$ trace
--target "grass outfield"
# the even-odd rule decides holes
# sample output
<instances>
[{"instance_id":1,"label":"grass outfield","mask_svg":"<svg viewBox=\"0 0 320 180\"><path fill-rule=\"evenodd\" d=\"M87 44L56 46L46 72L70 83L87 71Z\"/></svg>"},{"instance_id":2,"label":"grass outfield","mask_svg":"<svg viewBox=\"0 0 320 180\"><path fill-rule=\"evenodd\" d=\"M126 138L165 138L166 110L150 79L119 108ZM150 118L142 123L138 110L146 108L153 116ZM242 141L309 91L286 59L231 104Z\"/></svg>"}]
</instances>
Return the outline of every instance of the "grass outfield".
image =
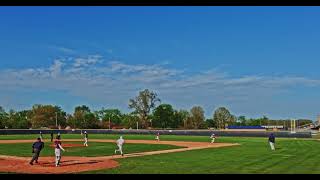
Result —
<instances>
[{"instance_id":1,"label":"grass outfield","mask_svg":"<svg viewBox=\"0 0 320 180\"><path fill-rule=\"evenodd\" d=\"M320 141L312 139L300 139L276 138L276 151L272 152L267 142L267 138L224 137L219 137L216 142L228 142L242 144L239 146L210 149L196 150L182 152L130 158L118 159L121 165L114 169L103 170L85 173L89 173L125 174L126 173L134 174L159 173L177 173L179 174L210 173L214 174L219 173L227 174L234 173L251 173L255 174L274 173L282 173L287 174L302 173L309 174L313 173L320 174ZM211 140L207 137L201 136L176 136L162 135L160 140L171 140L208 142ZM139 139L154 140L154 135L124 135L124 139ZM38 135L19 135L17 136L0 136L0 139L34 139ZM97 135L89 134L89 138L94 139L116 139L120 135L107 135L103 134ZM74 139L78 139L81 135L68 135L62 134L62 138ZM30 155L30 146L28 152ZM0 154L3 153L1 149Z\"/></svg>"},{"instance_id":2,"label":"grass outfield","mask_svg":"<svg viewBox=\"0 0 320 180\"><path fill-rule=\"evenodd\" d=\"M160 136L161 140L184 141L192 141L207 142L211 141L209 137L197 136L184 136L166 135L162 135ZM39 135L38 134L35 134L31 135L0 135L0 140L7 140L24 139L22 140L35 139L39 137ZM124 139L133 140L155 140L155 135L133 135L126 134L122 135ZM89 134L89 142L91 138L92 139L112 139L116 140L120 137L120 133L119 135L109 134ZM62 141L64 139L83 139L83 137L79 134L61 134ZM50 135L44 133L43 138L46 140L50 140Z\"/></svg>"},{"instance_id":3,"label":"grass outfield","mask_svg":"<svg viewBox=\"0 0 320 180\"><path fill-rule=\"evenodd\" d=\"M227 142L237 142L241 144L241 146L212 149L196 150L184 152L157 155L145 157L123 159L119 160L121 166L117 168L113 169L98 171L88 173L105 173L118 174L131 173L135 174L148 173L162 173L171 174L169 173L188 174L206 173L215 174L237 174L241 173L260 174L288 174L301 173L312 174L310 173L320 174L320 165L319 161L320 155L320 142L312 140L309 141L296 139L277 139L277 150L272 152L266 141L266 138L220 138L220 141Z\"/></svg>"},{"instance_id":4,"label":"grass outfield","mask_svg":"<svg viewBox=\"0 0 320 180\"><path fill-rule=\"evenodd\" d=\"M183 141L204 142L211 142L211 139L207 136L194 136L174 135L161 135L160 138L161 140L170 141ZM17 140L15 139L28 140L32 139L34 140L40 136L38 134L34 134L32 135L0 135L0 140ZM233 142L237 143L238 140L242 141L242 139L249 139L254 140L252 141L259 140L258 141L263 139L267 142L267 138L253 137L247 138L249 137L218 137L215 142ZM124 134L122 135L124 139L133 140L155 140L155 135L140 135ZM120 134L89 134L89 141L90 143L90 139L110 139L117 140L120 136ZM83 137L79 134L61 134L62 141L64 139L83 139ZM44 133L43 138L46 140L50 140L50 135ZM299 140L313 140L310 138L299 138ZM279 139L284 140L286 139L291 140L294 138L276 138Z\"/></svg>"}]
</instances>

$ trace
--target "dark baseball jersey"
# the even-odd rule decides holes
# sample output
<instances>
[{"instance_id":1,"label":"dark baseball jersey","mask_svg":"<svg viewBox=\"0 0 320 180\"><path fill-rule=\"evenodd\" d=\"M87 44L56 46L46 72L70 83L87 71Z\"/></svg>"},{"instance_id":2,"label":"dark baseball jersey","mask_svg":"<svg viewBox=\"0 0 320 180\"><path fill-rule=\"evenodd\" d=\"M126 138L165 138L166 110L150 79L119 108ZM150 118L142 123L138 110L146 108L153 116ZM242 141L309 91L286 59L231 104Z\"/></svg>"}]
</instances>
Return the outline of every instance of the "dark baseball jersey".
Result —
<instances>
[{"instance_id":1,"label":"dark baseball jersey","mask_svg":"<svg viewBox=\"0 0 320 180\"><path fill-rule=\"evenodd\" d=\"M60 149L59 145L61 145L62 144L60 140L56 140L54 141L55 147L56 149Z\"/></svg>"},{"instance_id":2,"label":"dark baseball jersey","mask_svg":"<svg viewBox=\"0 0 320 180\"><path fill-rule=\"evenodd\" d=\"M275 136L274 135L270 135L269 138L269 142L275 143Z\"/></svg>"},{"instance_id":3,"label":"dark baseball jersey","mask_svg":"<svg viewBox=\"0 0 320 180\"><path fill-rule=\"evenodd\" d=\"M42 142L35 142L32 147L34 149L36 149L40 151L44 148L44 143Z\"/></svg>"}]
</instances>

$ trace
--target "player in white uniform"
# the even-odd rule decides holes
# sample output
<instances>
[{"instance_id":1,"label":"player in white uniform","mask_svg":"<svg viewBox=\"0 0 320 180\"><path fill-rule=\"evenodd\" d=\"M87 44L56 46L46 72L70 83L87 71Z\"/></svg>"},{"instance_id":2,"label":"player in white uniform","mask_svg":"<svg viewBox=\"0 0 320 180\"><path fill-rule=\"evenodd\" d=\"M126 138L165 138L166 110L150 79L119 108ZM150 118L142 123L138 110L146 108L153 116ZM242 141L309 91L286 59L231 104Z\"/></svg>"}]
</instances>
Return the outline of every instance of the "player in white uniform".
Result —
<instances>
[{"instance_id":1,"label":"player in white uniform","mask_svg":"<svg viewBox=\"0 0 320 180\"><path fill-rule=\"evenodd\" d=\"M160 136L159 132L158 132L155 139L158 141L160 141Z\"/></svg>"},{"instance_id":2,"label":"player in white uniform","mask_svg":"<svg viewBox=\"0 0 320 180\"><path fill-rule=\"evenodd\" d=\"M55 150L56 161L55 163L56 167L60 166L61 156L61 150L65 151L63 147L62 148L60 138L58 135L55 141L54 140Z\"/></svg>"},{"instance_id":3,"label":"player in white uniform","mask_svg":"<svg viewBox=\"0 0 320 180\"><path fill-rule=\"evenodd\" d=\"M214 143L216 138L215 134L213 132L212 135L210 136L211 140L212 138L211 143Z\"/></svg>"},{"instance_id":4,"label":"player in white uniform","mask_svg":"<svg viewBox=\"0 0 320 180\"><path fill-rule=\"evenodd\" d=\"M122 147L125 141L124 140L122 136L120 136L120 137L116 142L119 149L115 150L115 154L119 151L123 157L123 154Z\"/></svg>"},{"instance_id":5,"label":"player in white uniform","mask_svg":"<svg viewBox=\"0 0 320 180\"><path fill-rule=\"evenodd\" d=\"M40 141L43 141L43 138L41 130L40 132L40 137L38 137L42 140Z\"/></svg>"},{"instance_id":6,"label":"player in white uniform","mask_svg":"<svg viewBox=\"0 0 320 180\"><path fill-rule=\"evenodd\" d=\"M84 146L88 147L88 135L86 131L84 133Z\"/></svg>"}]
</instances>

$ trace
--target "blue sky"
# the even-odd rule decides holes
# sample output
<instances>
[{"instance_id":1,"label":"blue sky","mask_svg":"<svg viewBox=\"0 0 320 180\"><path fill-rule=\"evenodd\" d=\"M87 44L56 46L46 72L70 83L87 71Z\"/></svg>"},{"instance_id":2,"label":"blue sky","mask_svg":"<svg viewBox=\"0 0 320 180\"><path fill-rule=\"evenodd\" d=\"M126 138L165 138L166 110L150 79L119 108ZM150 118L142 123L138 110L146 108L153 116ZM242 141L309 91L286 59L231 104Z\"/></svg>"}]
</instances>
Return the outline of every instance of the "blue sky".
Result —
<instances>
[{"instance_id":1,"label":"blue sky","mask_svg":"<svg viewBox=\"0 0 320 180\"><path fill-rule=\"evenodd\" d=\"M86 104L96 110L102 107L110 108L115 107L129 113L128 99L135 96L140 89L148 88L156 91L164 103L170 103L176 108L190 109L193 105L201 105L205 110L207 117L211 117L213 110L219 106L227 106L235 115L245 115L249 117L259 117L266 115L271 118L306 118L315 119L320 112L319 90L320 82L320 48L320 7L186 7L0 7L0 100L0 104L7 109L12 108L16 109L29 108L35 103L55 103L71 113L75 105Z\"/></svg>"}]
</instances>

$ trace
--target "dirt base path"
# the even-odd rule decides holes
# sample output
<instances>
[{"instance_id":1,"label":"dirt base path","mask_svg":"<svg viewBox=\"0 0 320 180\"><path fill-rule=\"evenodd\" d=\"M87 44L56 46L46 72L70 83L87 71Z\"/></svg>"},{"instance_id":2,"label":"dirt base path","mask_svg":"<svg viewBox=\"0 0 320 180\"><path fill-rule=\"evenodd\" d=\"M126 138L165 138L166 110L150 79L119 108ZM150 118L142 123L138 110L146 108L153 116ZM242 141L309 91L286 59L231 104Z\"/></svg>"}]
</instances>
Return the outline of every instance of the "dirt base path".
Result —
<instances>
[{"instance_id":1,"label":"dirt base path","mask_svg":"<svg viewBox=\"0 0 320 180\"><path fill-rule=\"evenodd\" d=\"M112 168L119 166L119 163L115 159L134 157L167 153L180 152L191 150L211 148L217 148L222 147L240 145L235 143L218 143L196 142L174 141L166 141L144 140L125 140L125 143L148 144L164 144L185 147L178 149L163 150L157 151L145 152L126 154L124 156L118 155L95 157L85 157L63 156L62 158L61 167L55 167L55 157L40 157L39 164L35 164L32 166L28 164L31 158L32 157L24 157L8 156L0 155L0 172L6 172L40 174L51 174L74 173ZM31 143L35 140L0 140L0 144L25 143ZM89 140L89 147L91 142L115 142L114 140L94 139ZM79 139L64 139L63 142L73 142L84 141ZM49 140L44 142L50 142Z\"/></svg>"}]
</instances>

